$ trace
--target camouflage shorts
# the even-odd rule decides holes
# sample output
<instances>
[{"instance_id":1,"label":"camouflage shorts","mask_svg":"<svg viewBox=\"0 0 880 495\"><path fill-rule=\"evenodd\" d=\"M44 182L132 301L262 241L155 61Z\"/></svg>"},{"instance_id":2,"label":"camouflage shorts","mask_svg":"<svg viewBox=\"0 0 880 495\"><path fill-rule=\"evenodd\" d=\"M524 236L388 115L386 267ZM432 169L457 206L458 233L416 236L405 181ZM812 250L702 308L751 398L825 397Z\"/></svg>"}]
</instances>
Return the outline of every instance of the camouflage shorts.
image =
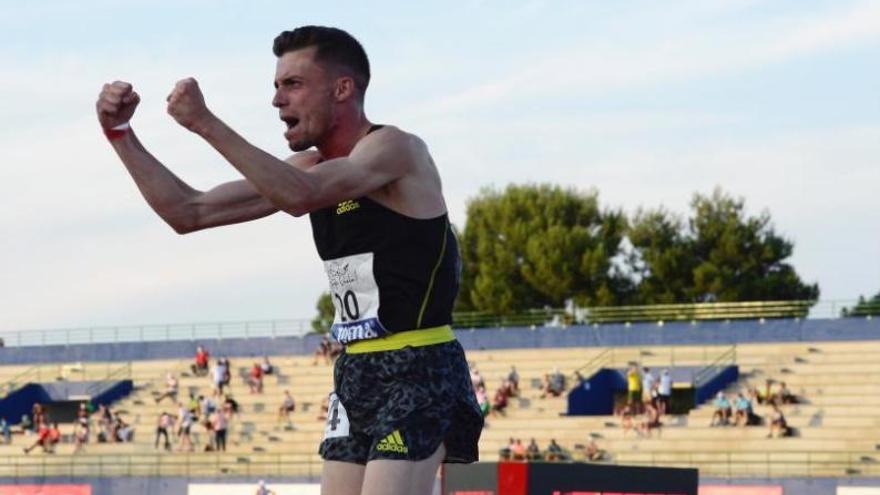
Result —
<instances>
[{"instance_id":1,"label":"camouflage shorts","mask_svg":"<svg viewBox=\"0 0 880 495\"><path fill-rule=\"evenodd\" d=\"M370 460L381 459L418 461L430 457L442 443L446 449L445 463L467 463L478 461L478 442L483 425L483 417L475 398L463 349L457 341L419 347L406 347L400 350L353 354L343 353L335 364L334 375L335 390L331 398L324 438L318 451L324 459L364 464Z\"/></svg>"}]
</instances>

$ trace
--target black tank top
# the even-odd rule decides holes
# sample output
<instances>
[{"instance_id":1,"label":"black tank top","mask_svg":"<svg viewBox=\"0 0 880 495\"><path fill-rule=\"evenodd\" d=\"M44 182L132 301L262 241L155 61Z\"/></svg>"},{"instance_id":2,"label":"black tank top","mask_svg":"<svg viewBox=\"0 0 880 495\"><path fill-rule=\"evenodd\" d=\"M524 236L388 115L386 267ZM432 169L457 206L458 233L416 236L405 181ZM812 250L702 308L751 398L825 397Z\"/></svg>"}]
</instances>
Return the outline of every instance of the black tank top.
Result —
<instances>
[{"instance_id":1,"label":"black tank top","mask_svg":"<svg viewBox=\"0 0 880 495\"><path fill-rule=\"evenodd\" d=\"M343 344L382 337L395 332L428 328L450 324L452 319L452 309L459 285L460 263L458 244L446 214L430 219L417 219L395 212L366 197L360 197L309 213L316 248L325 265L336 313L332 329L333 337ZM370 132L380 127L375 125Z\"/></svg>"}]
</instances>

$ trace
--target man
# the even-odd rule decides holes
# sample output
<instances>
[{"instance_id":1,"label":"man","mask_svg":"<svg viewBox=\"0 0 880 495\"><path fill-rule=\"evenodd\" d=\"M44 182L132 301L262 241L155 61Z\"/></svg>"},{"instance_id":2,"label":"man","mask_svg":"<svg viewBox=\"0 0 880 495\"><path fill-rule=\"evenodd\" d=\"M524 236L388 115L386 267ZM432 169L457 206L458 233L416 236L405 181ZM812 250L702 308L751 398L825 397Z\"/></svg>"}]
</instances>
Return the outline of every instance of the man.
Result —
<instances>
[{"instance_id":1,"label":"man","mask_svg":"<svg viewBox=\"0 0 880 495\"><path fill-rule=\"evenodd\" d=\"M666 415L669 409L672 391L673 380L668 369L664 369L661 374L658 390L658 407L660 415Z\"/></svg>"},{"instance_id":2,"label":"man","mask_svg":"<svg viewBox=\"0 0 880 495\"><path fill-rule=\"evenodd\" d=\"M330 397L326 428L320 451L325 460L322 494L431 494L439 462L475 462L482 418L474 397L463 352L450 329L452 306L458 289L459 261L457 242L449 223L439 175L425 144L418 137L391 126L374 126L364 114L364 97L370 75L368 59L360 44L349 34L334 28L307 26L279 34L273 46L277 61L273 103L286 127L284 135L295 154L283 162L248 143L208 110L195 79L180 80L168 97L168 111L178 123L202 137L244 176L244 180L228 183L203 193L188 186L145 150L128 124L140 99L129 83L117 82L105 85L97 103L98 118L109 140L152 209L179 234L253 220L281 211L297 216L309 214L317 250L325 265L336 313L332 331L336 340L347 347L335 364L335 391Z\"/></svg>"}]
</instances>

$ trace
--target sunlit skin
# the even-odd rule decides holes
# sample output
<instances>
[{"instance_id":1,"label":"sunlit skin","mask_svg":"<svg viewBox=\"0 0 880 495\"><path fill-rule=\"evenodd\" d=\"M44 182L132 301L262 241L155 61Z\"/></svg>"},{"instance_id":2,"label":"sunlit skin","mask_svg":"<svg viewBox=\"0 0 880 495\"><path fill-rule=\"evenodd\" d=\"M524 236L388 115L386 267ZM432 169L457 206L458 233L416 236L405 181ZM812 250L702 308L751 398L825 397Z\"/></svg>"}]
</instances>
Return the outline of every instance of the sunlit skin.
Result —
<instances>
[{"instance_id":1,"label":"sunlit skin","mask_svg":"<svg viewBox=\"0 0 880 495\"><path fill-rule=\"evenodd\" d=\"M348 155L356 141L369 130L370 123L365 117L359 93L352 78L331 65L317 63L314 59L316 48L310 47L283 54L277 61L274 85L275 89L272 105L279 109L279 117L288 125L284 135L293 151L298 152L314 147L319 150L323 160Z\"/></svg>"}]
</instances>

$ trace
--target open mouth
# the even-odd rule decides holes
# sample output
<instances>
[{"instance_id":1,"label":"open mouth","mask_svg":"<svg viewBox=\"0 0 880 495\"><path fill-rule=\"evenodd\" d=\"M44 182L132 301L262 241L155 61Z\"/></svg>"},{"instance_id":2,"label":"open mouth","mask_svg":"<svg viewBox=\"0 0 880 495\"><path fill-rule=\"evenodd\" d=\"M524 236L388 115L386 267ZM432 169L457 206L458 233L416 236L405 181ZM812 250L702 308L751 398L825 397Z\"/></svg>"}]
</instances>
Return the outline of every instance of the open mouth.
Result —
<instances>
[{"instance_id":1,"label":"open mouth","mask_svg":"<svg viewBox=\"0 0 880 495\"><path fill-rule=\"evenodd\" d=\"M282 117L281 120L286 123L288 131L292 129L299 123L299 119L291 117Z\"/></svg>"}]
</instances>

